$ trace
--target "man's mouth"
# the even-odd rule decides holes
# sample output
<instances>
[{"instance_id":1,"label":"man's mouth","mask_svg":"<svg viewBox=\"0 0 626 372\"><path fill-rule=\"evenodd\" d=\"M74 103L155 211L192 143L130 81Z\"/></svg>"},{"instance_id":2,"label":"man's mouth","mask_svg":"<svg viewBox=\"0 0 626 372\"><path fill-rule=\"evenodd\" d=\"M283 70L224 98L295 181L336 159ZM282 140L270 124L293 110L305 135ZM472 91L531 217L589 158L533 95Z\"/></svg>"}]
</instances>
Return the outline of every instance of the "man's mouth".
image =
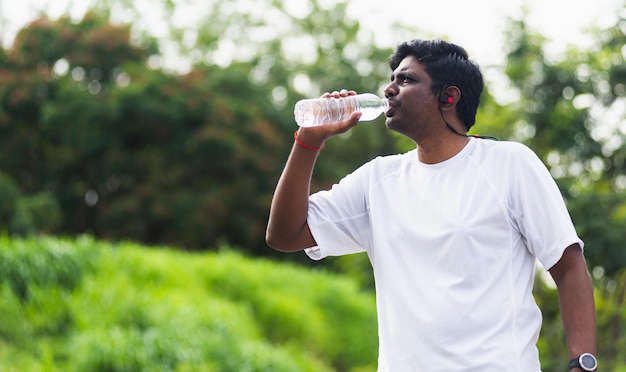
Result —
<instances>
[{"instance_id":1,"label":"man's mouth","mask_svg":"<svg viewBox=\"0 0 626 372\"><path fill-rule=\"evenodd\" d=\"M397 103L391 100L389 100L388 107L385 113L386 116L388 117L392 117L394 113L397 106Z\"/></svg>"}]
</instances>

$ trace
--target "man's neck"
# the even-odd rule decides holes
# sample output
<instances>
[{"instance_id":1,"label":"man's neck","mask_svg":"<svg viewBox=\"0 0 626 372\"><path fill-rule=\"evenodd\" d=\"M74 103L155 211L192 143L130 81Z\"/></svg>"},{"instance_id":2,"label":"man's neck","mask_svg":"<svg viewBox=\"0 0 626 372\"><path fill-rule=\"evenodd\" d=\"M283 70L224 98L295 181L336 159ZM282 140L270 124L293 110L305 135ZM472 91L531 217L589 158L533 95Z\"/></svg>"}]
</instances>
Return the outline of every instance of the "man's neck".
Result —
<instances>
[{"instance_id":1,"label":"man's neck","mask_svg":"<svg viewBox=\"0 0 626 372\"><path fill-rule=\"evenodd\" d=\"M450 132L449 134L445 134L437 138L430 138L430 139L417 142L417 153L419 161L426 164L436 164L448 160L456 155L466 146L470 139Z\"/></svg>"}]
</instances>

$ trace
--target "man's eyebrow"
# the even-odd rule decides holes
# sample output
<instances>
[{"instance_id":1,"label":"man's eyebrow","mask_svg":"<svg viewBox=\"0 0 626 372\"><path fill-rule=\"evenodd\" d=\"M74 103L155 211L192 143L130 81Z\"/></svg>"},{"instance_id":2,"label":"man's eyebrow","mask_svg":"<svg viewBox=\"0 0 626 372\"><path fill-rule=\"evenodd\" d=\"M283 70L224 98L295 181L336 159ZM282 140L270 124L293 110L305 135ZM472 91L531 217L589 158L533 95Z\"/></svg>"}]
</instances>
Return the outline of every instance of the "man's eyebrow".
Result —
<instances>
[{"instance_id":1,"label":"man's eyebrow","mask_svg":"<svg viewBox=\"0 0 626 372\"><path fill-rule=\"evenodd\" d=\"M409 70L399 70L401 71L391 73L390 80L394 81L394 77L409 77L415 79L417 78L416 74Z\"/></svg>"}]
</instances>

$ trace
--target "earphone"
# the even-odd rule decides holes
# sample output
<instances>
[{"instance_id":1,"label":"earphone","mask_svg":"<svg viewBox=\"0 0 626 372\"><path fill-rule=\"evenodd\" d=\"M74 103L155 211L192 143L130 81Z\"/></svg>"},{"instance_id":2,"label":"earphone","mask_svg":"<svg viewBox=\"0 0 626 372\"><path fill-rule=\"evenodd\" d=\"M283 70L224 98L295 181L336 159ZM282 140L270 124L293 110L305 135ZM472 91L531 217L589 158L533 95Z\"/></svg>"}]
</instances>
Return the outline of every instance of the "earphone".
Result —
<instances>
[{"instance_id":1,"label":"earphone","mask_svg":"<svg viewBox=\"0 0 626 372\"><path fill-rule=\"evenodd\" d=\"M446 93L442 91L440 95L440 103L444 104L448 103L452 103L454 102L454 98Z\"/></svg>"},{"instance_id":2,"label":"earphone","mask_svg":"<svg viewBox=\"0 0 626 372\"><path fill-rule=\"evenodd\" d=\"M455 102L454 98L448 94L443 91L450 86L445 84L441 89L439 96L439 111L442 118L449 130L458 135L464 137L471 137L483 139L489 139L499 141L499 139L495 137L490 136L472 135L468 135L464 133L460 133L451 125L445 120L442 110L442 104L451 104Z\"/></svg>"}]
</instances>

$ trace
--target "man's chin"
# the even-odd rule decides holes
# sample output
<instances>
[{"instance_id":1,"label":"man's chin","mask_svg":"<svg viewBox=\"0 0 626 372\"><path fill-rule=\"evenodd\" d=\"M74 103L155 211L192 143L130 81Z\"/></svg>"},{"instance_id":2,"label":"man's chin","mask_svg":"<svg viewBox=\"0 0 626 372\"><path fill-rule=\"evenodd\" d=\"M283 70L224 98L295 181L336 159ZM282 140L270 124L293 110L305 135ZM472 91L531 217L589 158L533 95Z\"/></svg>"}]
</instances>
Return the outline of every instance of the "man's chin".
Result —
<instances>
[{"instance_id":1,"label":"man's chin","mask_svg":"<svg viewBox=\"0 0 626 372\"><path fill-rule=\"evenodd\" d=\"M397 121L393 119L393 116L389 116L391 117L387 117L385 121L385 125L388 129L393 130L398 130L396 129L397 125Z\"/></svg>"}]
</instances>

